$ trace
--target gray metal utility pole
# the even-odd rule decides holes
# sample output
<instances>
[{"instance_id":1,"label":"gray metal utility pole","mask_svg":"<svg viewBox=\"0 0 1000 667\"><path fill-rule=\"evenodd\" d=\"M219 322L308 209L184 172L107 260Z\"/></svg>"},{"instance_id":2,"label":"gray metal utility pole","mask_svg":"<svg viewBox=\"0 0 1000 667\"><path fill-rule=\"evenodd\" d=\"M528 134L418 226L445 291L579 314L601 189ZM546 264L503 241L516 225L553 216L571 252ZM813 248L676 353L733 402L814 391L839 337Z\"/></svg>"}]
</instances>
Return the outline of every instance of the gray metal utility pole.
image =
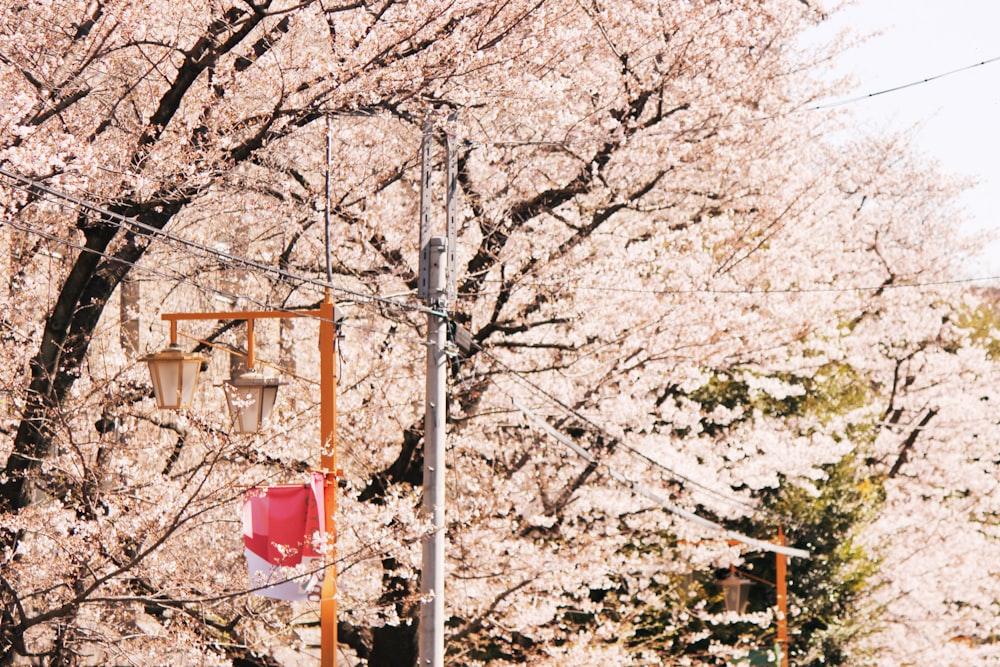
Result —
<instances>
[{"instance_id":1,"label":"gray metal utility pole","mask_svg":"<svg viewBox=\"0 0 1000 667\"><path fill-rule=\"evenodd\" d=\"M432 521L432 531L424 538L422 546L421 597L419 628L418 665L422 667L444 667L445 581L445 551L446 541L445 518L445 457L447 388L448 305L456 299L455 256L456 183L455 156L450 135L446 136L447 160L447 237L430 236L433 127L428 122L424 128L423 144L421 153L422 163L420 215L420 256L419 295L432 310L427 316L427 365L422 510Z\"/></svg>"},{"instance_id":2,"label":"gray metal utility pole","mask_svg":"<svg viewBox=\"0 0 1000 667\"><path fill-rule=\"evenodd\" d=\"M421 579L421 601L419 629L419 666L424 667L442 667L444 663L444 575L445 533L445 449L447 384L446 373L447 319L443 313L428 313L428 333L426 401L422 506L424 513L432 519L432 531L424 538ZM447 243L443 237L432 237L429 246L429 287L432 297L436 294L443 298L445 291L445 270Z\"/></svg>"}]
</instances>

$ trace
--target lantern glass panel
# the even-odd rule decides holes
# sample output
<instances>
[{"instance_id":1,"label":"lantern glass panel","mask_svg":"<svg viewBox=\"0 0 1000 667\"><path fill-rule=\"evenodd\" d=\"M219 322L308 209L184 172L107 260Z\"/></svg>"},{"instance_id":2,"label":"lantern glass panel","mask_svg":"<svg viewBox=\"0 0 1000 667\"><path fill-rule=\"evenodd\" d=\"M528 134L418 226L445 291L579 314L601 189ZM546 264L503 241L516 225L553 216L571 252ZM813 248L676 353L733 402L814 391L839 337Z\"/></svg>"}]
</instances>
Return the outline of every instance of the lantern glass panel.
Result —
<instances>
[{"instance_id":1,"label":"lantern glass panel","mask_svg":"<svg viewBox=\"0 0 1000 667\"><path fill-rule=\"evenodd\" d=\"M197 380L200 373L201 363L201 359L195 360L185 360L182 365L180 376L180 387L176 389L180 395L180 403L187 406L193 405L194 393L197 387Z\"/></svg>"},{"instance_id":2,"label":"lantern glass panel","mask_svg":"<svg viewBox=\"0 0 1000 667\"><path fill-rule=\"evenodd\" d=\"M176 408L180 407L178 382L180 378L183 363L179 360L158 360L149 362L151 375L158 406L162 408Z\"/></svg>"},{"instance_id":3,"label":"lantern glass panel","mask_svg":"<svg viewBox=\"0 0 1000 667\"><path fill-rule=\"evenodd\" d=\"M275 403L277 394L278 384L265 385L263 388L261 403L261 422L266 422L269 418Z\"/></svg>"},{"instance_id":4,"label":"lantern glass panel","mask_svg":"<svg viewBox=\"0 0 1000 667\"><path fill-rule=\"evenodd\" d=\"M741 578L732 574L719 582L724 587L725 603L727 611L734 612L741 614L745 613L749 598L749 594L751 583L749 580Z\"/></svg>"},{"instance_id":5,"label":"lantern glass panel","mask_svg":"<svg viewBox=\"0 0 1000 667\"><path fill-rule=\"evenodd\" d=\"M184 352L174 345L166 350L146 356L141 360L146 362L149 368L155 399L159 409L181 409L191 407L202 363L209 358L199 354Z\"/></svg>"},{"instance_id":6,"label":"lantern glass panel","mask_svg":"<svg viewBox=\"0 0 1000 667\"><path fill-rule=\"evenodd\" d=\"M280 381L276 378L269 378L255 372L248 372L236 376L224 384L234 430L238 433L254 433L259 431L263 422L268 419L272 411Z\"/></svg>"}]
</instances>

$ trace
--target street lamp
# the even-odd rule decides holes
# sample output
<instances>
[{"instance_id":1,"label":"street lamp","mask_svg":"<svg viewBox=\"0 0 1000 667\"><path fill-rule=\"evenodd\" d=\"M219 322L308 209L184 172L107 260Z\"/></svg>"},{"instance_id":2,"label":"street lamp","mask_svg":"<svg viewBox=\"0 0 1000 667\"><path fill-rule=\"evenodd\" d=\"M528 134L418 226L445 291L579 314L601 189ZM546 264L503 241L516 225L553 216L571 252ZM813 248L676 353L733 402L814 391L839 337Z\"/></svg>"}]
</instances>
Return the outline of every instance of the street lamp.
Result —
<instances>
[{"instance_id":1,"label":"street lamp","mask_svg":"<svg viewBox=\"0 0 1000 667\"><path fill-rule=\"evenodd\" d=\"M337 468L336 447L336 329L337 313L329 291L317 309L296 311L268 311L185 313L165 313L160 317L170 323L170 347L165 351L142 358L149 366L158 407L173 409L190 407L201 364L208 360L205 356L181 351L177 344L177 321L185 320L245 321L247 325L247 373L232 378L227 384L227 399L234 414L234 426L238 432L254 432L273 407L279 383L276 378L266 378L254 371L254 326L257 319L311 317L319 322L320 374L320 437L321 471L324 476L324 504L329 552L332 560L323 579L320 596L321 644L321 667L335 667L337 642L336 567L336 515L338 478L344 474Z\"/></svg>"},{"instance_id":2,"label":"street lamp","mask_svg":"<svg viewBox=\"0 0 1000 667\"><path fill-rule=\"evenodd\" d=\"M145 356L140 360L148 363L157 407L163 409L185 409L191 407L198 378L203 363L210 359L206 356L181 350L174 340L166 350Z\"/></svg>"},{"instance_id":3,"label":"street lamp","mask_svg":"<svg viewBox=\"0 0 1000 667\"><path fill-rule=\"evenodd\" d=\"M267 377L258 372L250 370L236 375L224 383L224 389L232 420L234 431L241 434L258 432L263 422L267 420L274 406L280 381L278 377Z\"/></svg>"},{"instance_id":4,"label":"street lamp","mask_svg":"<svg viewBox=\"0 0 1000 667\"><path fill-rule=\"evenodd\" d=\"M749 600L749 594L752 583L751 581L737 576L734 570L730 569L729 574L718 582L724 589L726 610L730 612L735 612L742 615L745 611Z\"/></svg>"},{"instance_id":5,"label":"street lamp","mask_svg":"<svg viewBox=\"0 0 1000 667\"><path fill-rule=\"evenodd\" d=\"M789 641L788 632L787 587L787 556L782 551L775 551L776 579L774 583L753 577L758 581L776 589L776 604L778 611L776 622L777 643L780 649L780 667L789 667L788 656ZM727 611L735 611L740 614L745 612L751 581L737 576L732 568L727 576L718 582L725 588L725 601ZM783 548L786 544L786 538L783 531L783 527L779 525L777 537L774 542Z\"/></svg>"}]
</instances>

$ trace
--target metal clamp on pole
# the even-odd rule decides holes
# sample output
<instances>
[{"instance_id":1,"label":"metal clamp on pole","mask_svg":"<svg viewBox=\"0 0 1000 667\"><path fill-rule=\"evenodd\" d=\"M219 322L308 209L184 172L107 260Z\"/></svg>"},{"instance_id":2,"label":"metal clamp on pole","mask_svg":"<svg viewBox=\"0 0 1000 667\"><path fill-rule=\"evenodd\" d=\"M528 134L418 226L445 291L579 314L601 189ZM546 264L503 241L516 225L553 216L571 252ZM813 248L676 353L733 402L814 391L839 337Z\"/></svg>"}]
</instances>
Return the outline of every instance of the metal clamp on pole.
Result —
<instances>
[{"instance_id":1,"label":"metal clamp on pole","mask_svg":"<svg viewBox=\"0 0 1000 667\"><path fill-rule=\"evenodd\" d=\"M446 252L444 275L444 294L439 298L431 294L430 282L431 262L430 251L432 239L431 229L434 127L429 118L424 124L424 132L421 150L420 222L419 241L420 255L418 285L418 297L434 307L441 303L444 310L457 299L457 261L456 257L457 239L457 152L455 148L453 135L447 132L444 134L447 170L446 179ZM453 113L449 120L454 121L457 117Z\"/></svg>"}]
</instances>

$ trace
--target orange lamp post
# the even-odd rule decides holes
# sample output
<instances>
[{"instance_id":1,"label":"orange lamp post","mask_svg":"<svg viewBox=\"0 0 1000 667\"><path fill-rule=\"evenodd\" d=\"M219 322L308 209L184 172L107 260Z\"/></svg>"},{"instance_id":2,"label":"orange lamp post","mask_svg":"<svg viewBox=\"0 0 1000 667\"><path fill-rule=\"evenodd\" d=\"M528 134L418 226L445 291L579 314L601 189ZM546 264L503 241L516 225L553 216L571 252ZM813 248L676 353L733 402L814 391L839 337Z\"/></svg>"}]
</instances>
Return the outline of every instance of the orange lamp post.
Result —
<instances>
[{"instance_id":1,"label":"orange lamp post","mask_svg":"<svg viewBox=\"0 0 1000 667\"><path fill-rule=\"evenodd\" d=\"M788 654L789 642L788 632L787 585L787 557L784 553L776 552L776 580L775 585L778 611L777 626L777 640L780 646L781 654L781 667L789 667L789 658ZM785 546L786 541L783 529L779 524L776 542L780 546Z\"/></svg>"},{"instance_id":2,"label":"orange lamp post","mask_svg":"<svg viewBox=\"0 0 1000 667\"><path fill-rule=\"evenodd\" d=\"M776 588L776 605L778 609L776 624L776 637L780 650L781 667L789 667L789 660L788 651L789 645L788 626L787 591L787 556L780 551L776 551L776 581L772 583L755 577L752 579ZM728 576L718 582L725 590L725 599L727 611L734 611L740 614L745 612L749 587L752 582L737 576L732 568ZM786 546L786 539L782 528L779 524L777 538L773 541L780 546ZM738 544L733 541L729 544Z\"/></svg>"},{"instance_id":3,"label":"orange lamp post","mask_svg":"<svg viewBox=\"0 0 1000 667\"><path fill-rule=\"evenodd\" d=\"M322 583L320 603L321 637L321 667L335 667L337 646L336 557L336 519L338 478L344 474L337 468L336 435L336 311L329 291L318 309L294 311L272 311L165 313L161 318L170 323L170 349L143 358L149 365L157 403L161 408L180 409L190 407L200 367L208 357L182 352L177 345L177 322L189 320L246 321L248 342L247 373L228 382L227 396L233 416L235 429L239 432L255 432L274 405L278 382L255 373L255 345L254 324L257 319L279 319L311 317L319 321L320 375L320 468L325 477L324 502L328 544L331 561Z\"/></svg>"}]
</instances>

